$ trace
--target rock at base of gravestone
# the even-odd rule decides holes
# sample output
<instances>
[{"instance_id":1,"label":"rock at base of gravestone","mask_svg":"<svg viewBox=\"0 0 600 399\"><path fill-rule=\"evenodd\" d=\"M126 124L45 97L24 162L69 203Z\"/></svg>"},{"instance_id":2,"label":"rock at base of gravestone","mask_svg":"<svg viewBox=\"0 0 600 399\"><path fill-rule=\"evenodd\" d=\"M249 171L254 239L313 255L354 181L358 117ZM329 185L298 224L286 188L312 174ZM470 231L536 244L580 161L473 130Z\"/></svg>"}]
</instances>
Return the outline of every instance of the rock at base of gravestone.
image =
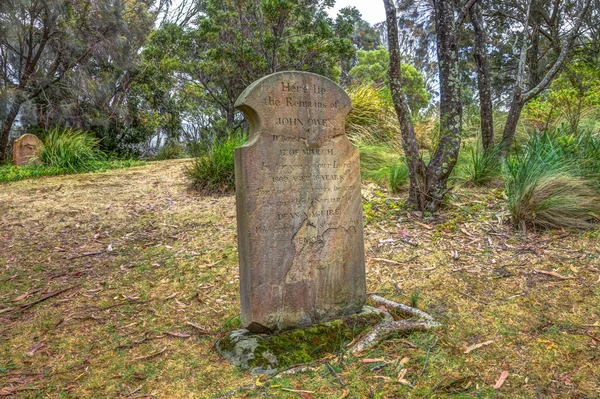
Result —
<instances>
[{"instance_id":1,"label":"rock at base of gravestone","mask_svg":"<svg viewBox=\"0 0 600 399\"><path fill-rule=\"evenodd\" d=\"M359 153L345 135L345 119L351 108L350 98L337 84L325 77L311 73L288 71L269 75L251 84L238 98L235 106L246 115L251 127L248 142L235 150L235 174L238 242L240 269L241 319L243 327L254 332L261 330L281 331L339 318L359 312L366 301L366 289Z\"/></svg>"},{"instance_id":2,"label":"rock at base of gravestone","mask_svg":"<svg viewBox=\"0 0 600 399\"><path fill-rule=\"evenodd\" d=\"M375 325L383 321L393 320L389 313L369 306L364 306L360 313L338 320L318 324L305 328L286 331L275 335L267 336L253 334L246 329L239 329L231 332L217 342L216 347L221 356L242 370L246 370L254 374L273 374L298 364L307 363L316 360L325 355L339 350L356 337Z\"/></svg>"},{"instance_id":3,"label":"rock at base of gravestone","mask_svg":"<svg viewBox=\"0 0 600 399\"><path fill-rule=\"evenodd\" d=\"M20 166L32 164L41 164L40 158L41 150L43 143L35 135L29 134L25 134L14 140L13 146L13 165Z\"/></svg>"}]
</instances>

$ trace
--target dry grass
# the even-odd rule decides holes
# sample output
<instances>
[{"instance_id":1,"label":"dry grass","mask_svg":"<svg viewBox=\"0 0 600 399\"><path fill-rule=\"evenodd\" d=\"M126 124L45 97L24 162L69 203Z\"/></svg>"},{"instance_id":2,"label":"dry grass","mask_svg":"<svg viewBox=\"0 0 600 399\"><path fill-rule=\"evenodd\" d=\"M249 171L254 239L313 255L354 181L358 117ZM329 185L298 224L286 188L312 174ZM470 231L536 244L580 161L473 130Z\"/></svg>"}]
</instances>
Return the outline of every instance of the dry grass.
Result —
<instances>
[{"instance_id":1,"label":"dry grass","mask_svg":"<svg viewBox=\"0 0 600 399\"><path fill-rule=\"evenodd\" d=\"M0 186L0 396L13 392L17 398L76 398L99 397L212 398L239 387L247 387L231 397L320 398L368 398L496 397L501 398L598 398L600 394L600 255L599 232L573 233L563 231L523 236L500 222L505 204L500 192L477 190L461 193L440 217L422 219L402 211L395 201L367 187L368 198L366 235L368 290L404 303L415 302L445 324L437 333L394 337L363 357L385 359L377 363L365 363L356 357L332 355L328 364L314 364L314 371L268 380L241 373L218 357L212 345L222 332L237 327L239 307L234 197L204 197L186 191L182 170L187 161L167 161L100 174L68 176L18 182ZM23 306L68 286L73 288L23 310ZM498 389L492 388L503 371L509 372L506 382ZM494 341L465 354L466 347Z\"/></svg>"}]
</instances>

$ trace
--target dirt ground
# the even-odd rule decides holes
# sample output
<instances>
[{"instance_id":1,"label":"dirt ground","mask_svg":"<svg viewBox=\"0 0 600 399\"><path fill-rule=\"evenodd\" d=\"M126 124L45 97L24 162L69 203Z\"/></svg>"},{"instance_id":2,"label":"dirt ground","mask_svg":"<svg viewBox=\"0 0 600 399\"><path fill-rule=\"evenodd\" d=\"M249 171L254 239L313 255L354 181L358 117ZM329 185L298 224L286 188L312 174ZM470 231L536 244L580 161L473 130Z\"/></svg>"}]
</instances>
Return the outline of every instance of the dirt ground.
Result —
<instances>
[{"instance_id":1,"label":"dirt ground","mask_svg":"<svg viewBox=\"0 0 600 399\"><path fill-rule=\"evenodd\" d=\"M368 291L426 310L444 325L437 332L395 336L359 358L341 350L309 366L305 372L272 378L245 374L222 360L214 350L214 341L239 325L239 295L234 196L203 196L187 189L183 169L188 160L177 160L103 173L36 179L0 185L0 397L37 398L214 398L218 397L331 398L600 398L600 231L515 232L507 225L502 189L457 189L441 214L423 217L401 208L402 195L395 198L366 185L364 191Z\"/></svg>"}]
</instances>

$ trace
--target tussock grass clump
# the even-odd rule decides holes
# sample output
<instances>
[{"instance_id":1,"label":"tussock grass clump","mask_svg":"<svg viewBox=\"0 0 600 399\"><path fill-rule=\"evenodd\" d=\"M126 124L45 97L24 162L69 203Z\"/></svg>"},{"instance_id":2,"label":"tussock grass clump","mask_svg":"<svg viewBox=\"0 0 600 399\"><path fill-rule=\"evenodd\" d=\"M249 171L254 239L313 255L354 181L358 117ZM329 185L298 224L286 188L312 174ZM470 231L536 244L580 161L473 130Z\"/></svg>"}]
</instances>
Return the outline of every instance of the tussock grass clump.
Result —
<instances>
[{"instance_id":1,"label":"tussock grass clump","mask_svg":"<svg viewBox=\"0 0 600 399\"><path fill-rule=\"evenodd\" d=\"M460 173L465 182L474 186L486 186L497 180L501 174L501 164L499 160L499 149L495 148L490 151L483 151L478 145L475 148L471 147L468 149L470 153L470 158L468 162L462 165Z\"/></svg>"},{"instance_id":2,"label":"tussock grass clump","mask_svg":"<svg viewBox=\"0 0 600 399\"><path fill-rule=\"evenodd\" d=\"M44 145L41 151L40 158L41 162L46 166L76 172L90 171L94 169L93 164L107 160L105 155L99 148L99 140L86 134L86 133L80 130L67 128L54 128L46 132L43 141Z\"/></svg>"},{"instance_id":3,"label":"tussock grass clump","mask_svg":"<svg viewBox=\"0 0 600 399\"><path fill-rule=\"evenodd\" d=\"M184 147L179 143L173 142L169 142L160 148L155 158L157 160L165 160L185 158L187 155Z\"/></svg>"},{"instance_id":4,"label":"tussock grass clump","mask_svg":"<svg viewBox=\"0 0 600 399\"><path fill-rule=\"evenodd\" d=\"M234 159L234 150L245 143L248 136L236 133L232 133L222 139L213 141L211 148L197 157L194 161L191 166L186 169L186 175L190 180L193 188L206 192L218 192L223 193L234 189L235 180Z\"/></svg>"},{"instance_id":5,"label":"tussock grass clump","mask_svg":"<svg viewBox=\"0 0 600 399\"><path fill-rule=\"evenodd\" d=\"M596 161L588 158L587 154L593 154L593 150L581 148L573 145L576 139L573 135L556 134L558 132L545 132L531 137L521 153L513 156L507 160L505 167L506 190L508 199L508 206L514 225L524 228L527 226L543 228L574 228L587 229L600 219L600 193L595 187L594 170Z\"/></svg>"},{"instance_id":6,"label":"tussock grass clump","mask_svg":"<svg viewBox=\"0 0 600 399\"><path fill-rule=\"evenodd\" d=\"M392 145L399 145L399 141L396 115L391 104L390 104L383 99L379 90L371 85L360 85L348 89L348 93L352 101L353 110L348 114L346 121L346 131L349 138L354 144L363 143L374 145L378 145L385 143Z\"/></svg>"},{"instance_id":7,"label":"tussock grass clump","mask_svg":"<svg viewBox=\"0 0 600 399\"><path fill-rule=\"evenodd\" d=\"M402 189L408 182L408 168L404 159L398 151L386 145L371 145L362 143L358 143L360 154L361 176L362 180L369 180L386 187L392 192L396 193Z\"/></svg>"}]
</instances>

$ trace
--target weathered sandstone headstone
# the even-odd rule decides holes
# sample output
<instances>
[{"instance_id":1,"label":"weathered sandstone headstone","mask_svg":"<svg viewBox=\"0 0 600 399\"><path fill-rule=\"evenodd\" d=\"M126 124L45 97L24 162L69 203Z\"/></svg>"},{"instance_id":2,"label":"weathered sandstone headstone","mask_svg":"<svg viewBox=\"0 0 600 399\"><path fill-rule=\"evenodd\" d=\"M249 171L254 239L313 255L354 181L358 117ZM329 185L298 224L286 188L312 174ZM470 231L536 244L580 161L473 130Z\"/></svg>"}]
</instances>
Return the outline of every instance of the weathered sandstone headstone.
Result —
<instances>
[{"instance_id":1,"label":"weathered sandstone headstone","mask_svg":"<svg viewBox=\"0 0 600 399\"><path fill-rule=\"evenodd\" d=\"M29 134L25 134L14 140L13 146L13 164L18 166L27 165L33 163L37 164L41 163L39 159L42 143L35 135Z\"/></svg>"},{"instance_id":2,"label":"weathered sandstone headstone","mask_svg":"<svg viewBox=\"0 0 600 399\"><path fill-rule=\"evenodd\" d=\"M365 303L366 295L359 160L359 152L345 136L345 117L351 109L351 102L347 94L331 80L315 74L300 72L280 72L265 77L251 84L237 100L236 107L246 115L250 125L250 135L247 143L235 150L235 165L242 324L252 332L260 332L266 327L272 331L307 325L359 312Z\"/></svg>"}]
</instances>

